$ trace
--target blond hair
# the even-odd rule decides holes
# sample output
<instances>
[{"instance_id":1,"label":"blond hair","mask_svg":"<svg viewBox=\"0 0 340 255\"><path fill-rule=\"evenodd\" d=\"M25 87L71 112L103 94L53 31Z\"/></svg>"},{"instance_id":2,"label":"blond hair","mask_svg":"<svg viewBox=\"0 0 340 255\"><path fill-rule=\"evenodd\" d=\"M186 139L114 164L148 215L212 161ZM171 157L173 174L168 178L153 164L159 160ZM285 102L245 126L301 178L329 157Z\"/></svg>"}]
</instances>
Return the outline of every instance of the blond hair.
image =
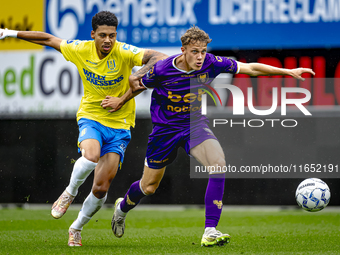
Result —
<instances>
[{"instance_id":1,"label":"blond hair","mask_svg":"<svg viewBox=\"0 0 340 255\"><path fill-rule=\"evenodd\" d=\"M204 31L202 30L198 27L194 25L185 32L181 37L182 46L185 46L191 44L189 43L202 42L207 44L209 43L213 40L211 39L210 39L208 34Z\"/></svg>"}]
</instances>

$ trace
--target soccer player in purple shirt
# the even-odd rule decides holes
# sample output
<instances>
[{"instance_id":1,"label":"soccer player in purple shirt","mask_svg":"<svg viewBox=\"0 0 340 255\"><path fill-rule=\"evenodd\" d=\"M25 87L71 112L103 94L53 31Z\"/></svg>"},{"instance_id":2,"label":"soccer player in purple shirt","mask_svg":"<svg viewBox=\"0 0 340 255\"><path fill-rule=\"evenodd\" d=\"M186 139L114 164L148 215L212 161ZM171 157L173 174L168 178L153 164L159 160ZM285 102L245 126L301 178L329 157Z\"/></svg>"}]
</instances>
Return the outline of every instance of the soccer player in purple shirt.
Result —
<instances>
[{"instance_id":1,"label":"soccer player in purple shirt","mask_svg":"<svg viewBox=\"0 0 340 255\"><path fill-rule=\"evenodd\" d=\"M204 83L209 83L222 72L247 74L252 76L267 75L288 75L303 81L301 74L306 73L315 74L312 70L307 68L287 69L278 68L258 63L243 63L224 57L220 57L207 53L207 46L211 41L208 35L202 30L194 26L187 30L181 38L182 45L181 49L182 53L157 62L155 66L141 79L140 83L134 81L129 84L140 84L131 89L135 92L146 88L154 88L152 95L151 108L151 114L153 126L153 130L149 137L144 169L142 178L131 185L124 198L118 198L115 204L115 209L112 221L112 229L116 237L122 237L124 233L126 214L138 204L143 197L154 194L160 183L165 172L166 166L172 163L176 157L178 148L183 147L188 154L192 156L205 167L211 166L223 168L226 164L224 153L220 144L208 126L208 121L205 116L201 115L200 107L201 95L200 88L204 88ZM220 172L210 172L205 197L205 229L201 242L202 246L222 245L230 241L230 236L215 229L219 221L222 209L222 201L224 190L225 174Z\"/></svg>"}]
</instances>

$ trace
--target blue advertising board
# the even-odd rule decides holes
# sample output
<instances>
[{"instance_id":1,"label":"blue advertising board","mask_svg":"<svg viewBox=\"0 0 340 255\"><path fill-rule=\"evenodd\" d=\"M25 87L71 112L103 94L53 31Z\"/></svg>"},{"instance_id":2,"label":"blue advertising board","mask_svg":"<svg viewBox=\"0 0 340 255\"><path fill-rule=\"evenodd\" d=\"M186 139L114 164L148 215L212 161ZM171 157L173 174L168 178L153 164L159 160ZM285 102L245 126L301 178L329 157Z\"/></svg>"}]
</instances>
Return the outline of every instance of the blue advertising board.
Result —
<instances>
[{"instance_id":1,"label":"blue advertising board","mask_svg":"<svg viewBox=\"0 0 340 255\"><path fill-rule=\"evenodd\" d=\"M107 10L116 14L120 23L118 29L118 40L143 47L167 47L180 46L180 37L190 26L195 25L206 31L213 40L209 46L215 49L268 49L311 48L335 48L340 47L340 0L71 0L46 0L46 16L45 23L46 31L65 39L79 39L86 40L90 39L91 25L91 20L95 13L102 10Z\"/></svg>"}]
</instances>

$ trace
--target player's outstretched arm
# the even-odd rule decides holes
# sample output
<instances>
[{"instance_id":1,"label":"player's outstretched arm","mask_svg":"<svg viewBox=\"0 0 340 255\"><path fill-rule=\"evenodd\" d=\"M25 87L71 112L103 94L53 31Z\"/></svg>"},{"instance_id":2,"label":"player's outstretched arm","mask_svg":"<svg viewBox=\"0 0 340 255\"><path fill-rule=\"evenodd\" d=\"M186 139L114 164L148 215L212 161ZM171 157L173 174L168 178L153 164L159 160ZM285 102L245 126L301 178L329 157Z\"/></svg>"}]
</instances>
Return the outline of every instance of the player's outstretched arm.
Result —
<instances>
[{"instance_id":1,"label":"player's outstretched arm","mask_svg":"<svg viewBox=\"0 0 340 255\"><path fill-rule=\"evenodd\" d=\"M169 56L163 53L148 49L146 49L144 53L144 54L142 62L144 65L143 67L131 75L130 74L129 80L130 86L132 90L133 96L133 97L137 95L142 91L146 89L145 87L140 84L140 80L151 68L153 66L160 60L168 57ZM135 92L139 92L138 91L140 92L136 95Z\"/></svg>"},{"instance_id":2,"label":"player's outstretched arm","mask_svg":"<svg viewBox=\"0 0 340 255\"><path fill-rule=\"evenodd\" d=\"M4 29L0 29L0 40L5 38L10 37L21 39L26 41L44 46L49 46L59 51L60 51L60 45L62 41L63 40L50 34L44 32L32 31L19 31Z\"/></svg>"},{"instance_id":3,"label":"player's outstretched arm","mask_svg":"<svg viewBox=\"0 0 340 255\"><path fill-rule=\"evenodd\" d=\"M252 76L258 76L279 75L286 75L291 76L302 81L305 80L302 76L303 73L308 73L314 75L315 75L314 71L312 69L306 68L287 69L283 68L279 68L268 65L257 63L248 63L236 62L239 66L239 73L242 74L246 74Z\"/></svg>"}]
</instances>

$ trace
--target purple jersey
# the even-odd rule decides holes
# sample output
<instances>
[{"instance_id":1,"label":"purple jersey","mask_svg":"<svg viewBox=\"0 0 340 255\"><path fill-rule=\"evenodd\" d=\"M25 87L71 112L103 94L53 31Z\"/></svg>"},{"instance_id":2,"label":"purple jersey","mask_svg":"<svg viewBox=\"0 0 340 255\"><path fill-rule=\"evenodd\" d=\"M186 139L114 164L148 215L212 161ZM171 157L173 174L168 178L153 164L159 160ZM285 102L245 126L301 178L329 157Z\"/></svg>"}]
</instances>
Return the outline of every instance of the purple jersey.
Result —
<instances>
[{"instance_id":1,"label":"purple jersey","mask_svg":"<svg viewBox=\"0 0 340 255\"><path fill-rule=\"evenodd\" d=\"M153 124L178 125L189 125L206 119L205 115L201 115L201 99L202 95L207 87L203 84L210 84L215 77L221 73L237 73L238 68L236 61L229 58L216 56L212 54L207 53L201 70L196 71L194 70L188 72L181 70L175 66L175 59L181 54L172 56L164 60L158 61L155 65L142 79L142 83L149 88L154 88L152 95L150 111Z\"/></svg>"}]
</instances>

